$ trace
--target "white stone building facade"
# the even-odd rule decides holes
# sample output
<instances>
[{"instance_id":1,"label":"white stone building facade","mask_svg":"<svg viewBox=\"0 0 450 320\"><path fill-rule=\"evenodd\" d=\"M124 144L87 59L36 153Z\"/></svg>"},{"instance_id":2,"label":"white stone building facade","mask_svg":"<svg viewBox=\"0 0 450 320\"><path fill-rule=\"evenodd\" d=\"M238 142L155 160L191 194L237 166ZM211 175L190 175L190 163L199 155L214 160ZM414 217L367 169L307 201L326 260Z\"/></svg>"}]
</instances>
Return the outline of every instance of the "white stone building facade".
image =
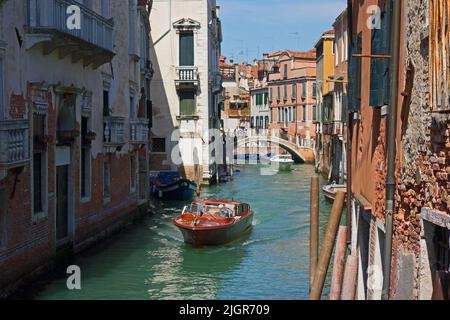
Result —
<instances>
[{"instance_id":1,"label":"white stone building facade","mask_svg":"<svg viewBox=\"0 0 450 320\"><path fill-rule=\"evenodd\" d=\"M151 36L152 40L151 54L155 72L152 84L152 99L154 122L152 130L152 153L151 170L177 170L187 178L207 184L216 180L218 171L218 151L214 146L214 142L221 138L211 131L220 128L219 105L222 89L222 81L219 69L219 59L222 37L219 9L215 0L155 0L151 16L152 26Z\"/></svg>"}]
</instances>

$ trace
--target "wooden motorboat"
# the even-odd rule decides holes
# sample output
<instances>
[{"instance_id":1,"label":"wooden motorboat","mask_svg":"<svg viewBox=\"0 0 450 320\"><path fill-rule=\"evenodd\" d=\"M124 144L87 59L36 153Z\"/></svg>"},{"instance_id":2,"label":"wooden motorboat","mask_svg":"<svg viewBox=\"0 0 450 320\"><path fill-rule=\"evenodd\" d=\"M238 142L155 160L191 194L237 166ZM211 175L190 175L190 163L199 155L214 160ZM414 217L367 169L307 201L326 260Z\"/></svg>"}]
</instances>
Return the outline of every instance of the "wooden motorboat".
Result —
<instances>
[{"instance_id":1,"label":"wooden motorboat","mask_svg":"<svg viewBox=\"0 0 450 320\"><path fill-rule=\"evenodd\" d=\"M324 195L325 198L331 201L334 201L336 194L339 191L341 191L345 193L347 192L347 186L345 185L341 185L333 183L332 184L326 185L325 184L322 188Z\"/></svg>"},{"instance_id":2,"label":"wooden motorboat","mask_svg":"<svg viewBox=\"0 0 450 320\"><path fill-rule=\"evenodd\" d=\"M194 246L205 246L220 245L228 243L237 239L247 231L251 229L254 213L248 204L234 201L218 200L203 200L194 202L189 206L185 207L182 214L177 217L173 220L173 224L179 228L183 235L185 242Z\"/></svg>"}]
</instances>

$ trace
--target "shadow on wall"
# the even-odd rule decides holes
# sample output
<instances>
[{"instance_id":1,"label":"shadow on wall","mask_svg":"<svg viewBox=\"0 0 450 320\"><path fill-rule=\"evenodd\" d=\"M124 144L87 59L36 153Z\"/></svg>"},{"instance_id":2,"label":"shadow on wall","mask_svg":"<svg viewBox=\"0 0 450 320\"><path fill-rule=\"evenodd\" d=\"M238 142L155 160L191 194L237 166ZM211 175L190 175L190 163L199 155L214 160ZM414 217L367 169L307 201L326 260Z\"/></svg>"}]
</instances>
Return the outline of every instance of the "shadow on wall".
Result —
<instances>
[{"instance_id":1,"label":"shadow on wall","mask_svg":"<svg viewBox=\"0 0 450 320\"><path fill-rule=\"evenodd\" d=\"M161 64L152 45L150 52L154 72L151 84L152 114L153 120L153 126L151 132L151 152L149 169L153 171L170 170L174 169L171 159L171 154L173 149L178 146L179 141L172 141L171 134L177 129L174 125L172 120L177 115L172 115L169 104L169 99L166 91L164 87L164 81L161 69ZM186 172L184 165L175 167L183 177L192 178L192 175ZM198 182L201 176L198 170L194 170L195 181ZM154 43L150 34L150 44ZM176 86L174 81L174 83L168 85Z\"/></svg>"}]
</instances>

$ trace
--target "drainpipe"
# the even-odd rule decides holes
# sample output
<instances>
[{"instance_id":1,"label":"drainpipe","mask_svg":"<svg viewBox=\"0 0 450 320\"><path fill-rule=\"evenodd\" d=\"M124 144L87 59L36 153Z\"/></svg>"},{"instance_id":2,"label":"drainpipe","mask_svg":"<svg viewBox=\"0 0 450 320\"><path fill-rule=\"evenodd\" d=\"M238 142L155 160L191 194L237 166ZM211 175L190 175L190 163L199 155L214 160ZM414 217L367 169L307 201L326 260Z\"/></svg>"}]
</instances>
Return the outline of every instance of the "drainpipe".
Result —
<instances>
[{"instance_id":1,"label":"drainpipe","mask_svg":"<svg viewBox=\"0 0 450 320\"><path fill-rule=\"evenodd\" d=\"M383 292L382 296L383 300L388 300L390 296L390 291L392 247L393 219L394 205L395 189L396 185L395 176L396 142L397 110L398 100L398 80L399 70L400 48L401 18L401 14L402 0L395 0L393 10L391 49L391 61L390 68L391 72L390 83L390 106L388 114L387 159L386 194L386 202L385 225L386 230L384 260L383 281Z\"/></svg>"},{"instance_id":2,"label":"drainpipe","mask_svg":"<svg viewBox=\"0 0 450 320\"><path fill-rule=\"evenodd\" d=\"M353 130L352 115L349 111L350 110L349 106L350 100L347 98L347 116L347 142L346 147L347 183L347 199L346 206L347 210L346 214L347 224L347 243L350 244L351 243L352 223L351 218L352 202L352 161L352 134ZM349 39L352 39L353 31L353 19L352 0L347 0L347 20ZM351 52L351 41L348 41L348 47L347 52ZM347 96L348 98L348 86L347 88ZM348 77L350 76L349 72L347 72ZM348 78L348 82L350 79ZM351 59L351 57L348 58Z\"/></svg>"}]
</instances>

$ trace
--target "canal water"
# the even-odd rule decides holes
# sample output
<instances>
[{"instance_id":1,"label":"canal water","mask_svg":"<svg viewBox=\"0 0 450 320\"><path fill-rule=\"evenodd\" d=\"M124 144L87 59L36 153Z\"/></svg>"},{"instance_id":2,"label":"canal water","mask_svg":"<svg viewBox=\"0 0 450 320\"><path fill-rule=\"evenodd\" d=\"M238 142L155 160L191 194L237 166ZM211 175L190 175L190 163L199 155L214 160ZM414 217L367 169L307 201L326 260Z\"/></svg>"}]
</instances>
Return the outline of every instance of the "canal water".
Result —
<instances>
[{"instance_id":1,"label":"canal water","mask_svg":"<svg viewBox=\"0 0 450 320\"><path fill-rule=\"evenodd\" d=\"M66 274L58 273L32 296L37 299L244 299L307 299L309 275L309 198L310 178L314 173L314 167L309 165L295 165L292 172L261 176L260 165L240 167L232 182L204 189L200 198L232 199L248 202L255 211L254 228L239 240L221 247L207 248L193 248L183 242L181 234L171 223L172 218L181 212L184 203L158 203L155 215L146 217L104 243L76 257L73 263L81 268L81 290L69 291L66 286ZM321 240L331 207L321 196L320 211ZM324 293L328 292L329 276Z\"/></svg>"}]
</instances>

